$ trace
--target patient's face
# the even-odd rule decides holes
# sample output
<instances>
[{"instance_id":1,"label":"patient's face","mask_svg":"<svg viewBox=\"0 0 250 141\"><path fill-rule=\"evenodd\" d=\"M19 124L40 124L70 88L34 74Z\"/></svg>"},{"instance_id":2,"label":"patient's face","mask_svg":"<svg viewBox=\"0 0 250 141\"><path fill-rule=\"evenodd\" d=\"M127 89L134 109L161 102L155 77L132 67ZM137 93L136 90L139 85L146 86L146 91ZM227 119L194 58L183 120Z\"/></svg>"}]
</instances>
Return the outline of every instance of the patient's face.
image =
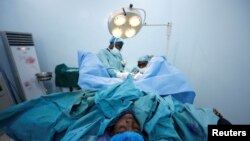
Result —
<instances>
[{"instance_id":1,"label":"patient's face","mask_svg":"<svg viewBox=\"0 0 250 141\"><path fill-rule=\"evenodd\" d=\"M126 114L120 117L118 121L115 123L114 127L113 134L121 133L127 131L141 132L140 129L140 127L136 120L132 114L128 113L129 114Z\"/></svg>"}]
</instances>

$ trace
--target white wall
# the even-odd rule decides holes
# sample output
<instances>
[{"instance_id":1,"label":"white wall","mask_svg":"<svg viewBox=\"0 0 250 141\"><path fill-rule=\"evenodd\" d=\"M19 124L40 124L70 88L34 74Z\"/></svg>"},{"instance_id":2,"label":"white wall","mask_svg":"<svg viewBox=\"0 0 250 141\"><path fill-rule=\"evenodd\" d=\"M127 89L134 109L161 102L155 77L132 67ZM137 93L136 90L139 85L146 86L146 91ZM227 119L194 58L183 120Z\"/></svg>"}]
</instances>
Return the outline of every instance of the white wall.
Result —
<instances>
[{"instance_id":1,"label":"white wall","mask_svg":"<svg viewBox=\"0 0 250 141\"><path fill-rule=\"evenodd\" d=\"M250 112L249 108L250 90L249 83L250 85L250 55L249 57L250 49L250 1L246 0L192 0L186 1L174 0L171 7L172 9L171 15L174 26L170 44L171 48L171 60L175 66L184 72L191 82L197 93L195 104L204 107L215 107L227 118L234 123L250 123Z\"/></svg>"},{"instance_id":2,"label":"white wall","mask_svg":"<svg viewBox=\"0 0 250 141\"><path fill-rule=\"evenodd\" d=\"M122 7L128 7L131 2L135 7L144 8L147 12L147 21L150 23L167 23L169 17L166 13L170 13L168 8L167 1L163 1L146 3L142 0L127 1L119 0L106 0L104 3L96 0L75 0L71 1L65 0L24 0L20 1L10 0L0 0L0 16L1 20L0 25L0 30L5 30L27 32L32 32L36 45L41 67L45 71L50 71L54 70L54 67L60 63L64 63L70 66L77 66L77 50L82 49L86 51L97 52L102 48L106 48L108 45L111 37L108 31L107 24L107 20L110 13L115 10ZM165 50L165 46L166 42L164 36L165 34L164 27L160 28L148 27L141 30L141 34L130 40L125 40L124 50L123 53L125 58L130 62L130 67L134 66L138 57L147 53L163 55L161 50ZM161 18L157 17L157 12L162 14ZM160 44L154 44L157 40Z\"/></svg>"},{"instance_id":3,"label":"white wall","mask_svg":"<svg viewBox=\"0 0 250 141\"><path fill-rule=\"evenodd\" d=\"M56 65L63 63L72 67L77 67L77 50L80 49L87 51L96 52L100 49L108 46L108 41L110 38L107 27L107 19L110 12L121 7L127 6L131 3L136 7L145 9L147 13L147 23L152 24L166 23L170 21L173 23L173 29L170 44L169 60L187 76L197 93L195 104L199 106L210 107L216 107L226 117L234 123L250 123L250 112L249 108L250 90L249 86L250 59L248 53L250 53L249 27L250 23L250 4L248 0L190 0L186 1L180 0L156 0L152 1L136 0L125 1L121 0L109 0L103 1L89 0L0 0L0 31L10 31L31 32L34 38L40 64L42 71L54 71ZM128 60L129 66L134 66L138 57L145 54L166 55L166 31L165 27L144 27L136 37L125 41L123 52L125 58Z\"/></svg>"}]
</instances>

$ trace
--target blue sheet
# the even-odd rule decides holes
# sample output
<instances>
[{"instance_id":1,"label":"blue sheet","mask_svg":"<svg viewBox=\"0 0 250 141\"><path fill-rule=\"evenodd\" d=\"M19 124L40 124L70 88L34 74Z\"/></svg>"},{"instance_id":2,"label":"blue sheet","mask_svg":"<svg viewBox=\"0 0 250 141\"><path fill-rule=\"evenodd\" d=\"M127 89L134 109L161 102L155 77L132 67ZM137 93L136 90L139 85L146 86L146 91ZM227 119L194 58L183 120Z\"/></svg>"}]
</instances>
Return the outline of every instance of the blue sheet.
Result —
<instances>
[{"instance_id":1,"label":"blue sheet","mask_svg":"<svg viewBox=\"0 0 250 141\"><path fill-rule=\"evenodd\" d=\"M141 90L150 93L156 93L163 96L171 95L180 101L186 103L193 103L195 97L195 93L193 89L183 74L177 69L168 62L167 59L161 56L153 57L150 61L146 70L145 74L140 79L135 81L135 85ZM99 60L95 54L89 52L79 51L78 52L79 76L78 85L83 89L87 88L100 89L108 85L111 85L117 83L124 81L118 78L110 77L106 69Z\"/></svg>"},{"instance_id":2,"label":"blue sheet","mask_svg":"<svg viewBox=\"0 0 250 141\"><path fill-rule=\"evenodd\" d=\"M78 85L83 89L98 89L102 88L107 85L116 84L114 83L122 82L122 80L118 78L111 78L109 75L109 74L106 69L99 60L97 56L95 54L88 52L78 51L78 58L79 70L79 74Z\"/></svg>"},{"instance_id":3,"label":"blue sheet","mask_svg":"<svg viewBox=\"0 0 250 141\"><path fill-rule=\"evenodd\" d=\"M107 127L111 124L125 111L130 110L135 116L140 124L141 128L148 135L147 139L151 141L160 141L174 140L178 141L185 140L207 140L207 128L208 124L216 124L219 118L213 113L212 109L206 108L198 108L190 104L180 102L171 96L161 97L157 94L141 92L134 84L133 81L130 77L124 82L114 84L110 86L104 87L98 91L94 90L87 90L69 93L55 93L22 103L0 112L0 129L5 131L9 136L16 140L35 141L77 141L81 140L88 141L96 141L98 137L104 134Z\"/></svg>"}]
</instances>

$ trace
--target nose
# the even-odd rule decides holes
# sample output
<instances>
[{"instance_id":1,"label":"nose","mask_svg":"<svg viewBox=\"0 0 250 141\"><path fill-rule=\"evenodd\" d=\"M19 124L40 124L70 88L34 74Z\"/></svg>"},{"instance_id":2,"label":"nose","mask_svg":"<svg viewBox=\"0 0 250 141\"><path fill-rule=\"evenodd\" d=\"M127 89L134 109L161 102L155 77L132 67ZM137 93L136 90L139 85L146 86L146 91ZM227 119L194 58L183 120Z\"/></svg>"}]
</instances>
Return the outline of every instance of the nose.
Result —
<instances>
[{"instance_id":1,"label":"nose","mask_svg":"<svg viewBox=\"0 0 250 141\"><path fill-rule=\"evenodd\" d=\"M134 123L133 119L126 119L126 126L128 131L132 131L133 129L133 123L134 125L133 121Z\"/></svg>"}]
</instances>

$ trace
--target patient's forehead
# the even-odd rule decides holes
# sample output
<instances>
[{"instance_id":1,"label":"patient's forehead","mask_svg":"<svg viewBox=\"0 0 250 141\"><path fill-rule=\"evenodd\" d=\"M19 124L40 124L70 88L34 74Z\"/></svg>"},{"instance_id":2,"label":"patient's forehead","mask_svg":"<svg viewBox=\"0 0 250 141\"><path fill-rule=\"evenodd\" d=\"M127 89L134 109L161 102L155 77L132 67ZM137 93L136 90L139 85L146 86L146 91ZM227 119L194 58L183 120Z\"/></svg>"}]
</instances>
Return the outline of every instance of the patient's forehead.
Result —
<instances>
[{"instance_id":1,"label":"patient's forehead","mask_svg":"<svg viewBox=\"0 0 250 141\"><path fill-rule=\"evenodd\" d=\"M122 120L128 120L129 119L134 121L137 122L137 121L132 113L126 113L122 115L118 118L118 119L115 124L118 124L116 123Z\"/></svg>"},{"instance_id":2,"label":"patient's forehead","mask_svg":"<svg viewBox=\"0 0 250 141\"><path fill-rule=\"evenodd\" d=\"M131 113L125 113L125 114L120 117L134 118L133 114Z\"/></svg>"}]
</instances>

